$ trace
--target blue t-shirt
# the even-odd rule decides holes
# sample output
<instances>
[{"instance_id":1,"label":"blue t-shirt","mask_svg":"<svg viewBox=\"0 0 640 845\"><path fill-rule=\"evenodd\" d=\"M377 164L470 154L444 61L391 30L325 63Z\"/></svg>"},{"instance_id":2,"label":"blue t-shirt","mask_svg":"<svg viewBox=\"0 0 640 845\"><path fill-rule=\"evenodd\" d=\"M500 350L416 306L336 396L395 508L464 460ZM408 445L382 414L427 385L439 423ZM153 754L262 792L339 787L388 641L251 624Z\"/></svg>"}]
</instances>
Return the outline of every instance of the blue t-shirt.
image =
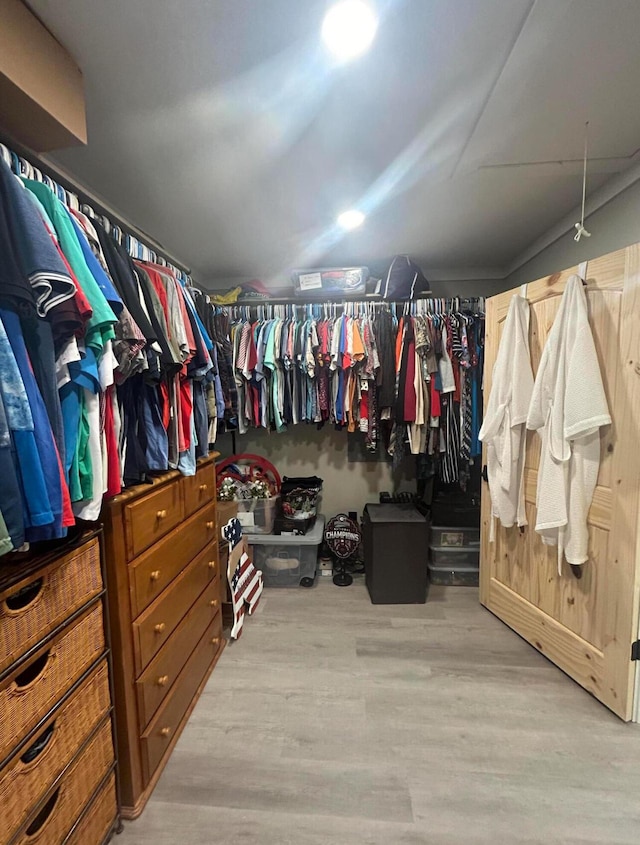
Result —
<instances>
[{"instance_id":1,"label":"blue t-shirt","mask_svg":"<svg viewBox=\"0 0 640 845\"><path fill-rule=\"evenodd\" d=\"M23 494L30 518L26 531L26 539L30 541L61 538L67 534L62 525L62 492L58 454L47 412L30 364L18 316L15 312L1 308L0 317L13 352L26 393L33 421L33 432L15 432L14 436L23 485Z\"/></svg>"},{"instance_id":2,"label":"blue t-shirt","mask_svg":"<svg viewBox=\"0 0 640 845\"><path fill-rule=\"evenodd\" d=\"M107 275L95 256L88 242L85 234L73 216L64 208L71 222L80 245L84 259L89 270L115 314L118 315L122 312L124 305L111 280Z\"/></svg>"}]
</instances>

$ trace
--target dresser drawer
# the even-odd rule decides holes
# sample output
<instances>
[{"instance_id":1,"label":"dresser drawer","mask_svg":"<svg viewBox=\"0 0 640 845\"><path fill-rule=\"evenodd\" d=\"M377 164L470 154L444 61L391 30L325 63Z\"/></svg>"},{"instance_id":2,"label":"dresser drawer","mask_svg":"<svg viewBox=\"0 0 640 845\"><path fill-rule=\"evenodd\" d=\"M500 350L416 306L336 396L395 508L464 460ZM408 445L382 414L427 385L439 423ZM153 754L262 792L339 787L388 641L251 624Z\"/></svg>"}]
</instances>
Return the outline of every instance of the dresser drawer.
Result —
<instances>
[{"instance_id":1,"label":"dresser drawer","mask_svg":"<svg viewBox=\"0 0 640 845\"><path fill-rule=\"evenodd\" d=\"M124 509L128 555L131 560L183 521L184 513L180 479L176 479L156 491L131 504L126 505Z\"/></svg>"},{"instance_id":2,"label":"dresser drawer","mask_svg":"<svg viewBox=\"0 0 640 845\"><path fill-rule=\"evenodd\" d=\"M194 476L187 476L182 478L185 512L185 516L188 516L195 512L206 504L216 499L215 466L212 462L198 469Z\"/></svg>"},{"instance_id":3,"label":"dresser drawer","mask_svg":"<svg viewBox=\"0 0 640 845\"><path fill-rule=\"evenodd\" d=\"M116 819L117 811L115 783L115 776L112 772L109 777L69 840L65 845L101 845L112 828Z\"/></svg>"},{"instance_id":4,"label":"dresser drawer","mask_svg":"<svg viewBox=\"0 0 640 845\"><path fill-rule=\"evenodd\" d=\"M97 604L71 627L62 632L25 663L16 668L0 685L0 762L10 751L52 708L74 683L104 651L104 635L101 603Z\"/></svg>"},{"instance_id":5,"label":"dresser drawer","mask_svg":"<svg viewBox=\"0 0 640 845\"><path fill-rule=\"evenodd\" d=\"M62 622L101 591L102 583L99 543L97 538L61 558L41 573L26 580L0 596L0 672L6 668L58 626Z\"/></svg>"},{"instance_id":6,"label":"dresser drawer","mask_svg":"<svg viewBox=\"0 0 640 845\"><path fill-rule=\"evenodd\" d=\"M153 600L157 598L185 566L190 561L213 539L215 534L215 505L211 504L172 532L133 562L130 567L130 580L132 616L137 617ZM217 559L215 548L210 559Z\"/></svg>"},{"instance_id":7,"label":"dresser drawer","mask_svg":"<svg viewBox=\"0 0 640 845\"><path fill-rule=\"evenodd\" d=\"M111 707L107 665L105 660L80 687L49 723L0 772L0 806L2 810L2 825L0 829L0 845L6 845L27 817L32 807L38 802L73 759L81 746Z\"/></svg>"},{"instance_id":8,"label":"dresser drawer","mask_svg":"<svg viewBox=\"0 0 640 845\"><path fill-rule=\"evenodd\" d=\"M184 716L192 703L198 688L217 653L222 647L223 641L219 631L219 616L211 624L184 666L174 686L141 739L144 779L148 782L181 725Z\"/></svg>"},{"instance_id":9,"label":"dresser drawer","mask_svg":"<svg viewBox=\"0 0 640 845\"><path fill-rule=\"evenodd\" d=\"M218 580L214 579L207 587L180 623L175 631L144 672L136 684L140 730L144 731L159 706L169 693L187 658L192 652L215 617L220 613L219 590ZM216 634L221 635L221 623Z\"/></svg>"},{"instance_id":10,"label":"dresser drawer","mask_svg":"<svg viewBox=\"0 0 640 845\"><path fill-rule=\"evenodd\" d=\"M114 759L110 721L107 720L63 777L60 783L50 794L42 807L34 812L15 841L15 845L60 845L74 825L80 814L106 774Z\"/></svg>"},{"instance_id":11,"label":"dresser drawer","mask_svg":"<svg viewBox=\"0 0 640 845\"><path fill-rule=\"evenodd\" d=\"M228 578L228 570L229 554L228 543L220 544L218 548L220 579L220 598L222 602L231 601L231 595Z\"/></svg>"},{"instance_id":12,"label":"dresser drawer","mask_svg":"<svg viewBox=\"0 0 640 845\"><path fill-rule=\"evenodd\" d=\"M178 576L167 588L159 598L155 600L133 624L134 644L134 658L137 676L139 676L152 659L156 655L207 585L211 581L215 578L217 567L213 568L208 564L215 561L215 547L212 545L199 554Z\"/></svg>"}]
</instances>

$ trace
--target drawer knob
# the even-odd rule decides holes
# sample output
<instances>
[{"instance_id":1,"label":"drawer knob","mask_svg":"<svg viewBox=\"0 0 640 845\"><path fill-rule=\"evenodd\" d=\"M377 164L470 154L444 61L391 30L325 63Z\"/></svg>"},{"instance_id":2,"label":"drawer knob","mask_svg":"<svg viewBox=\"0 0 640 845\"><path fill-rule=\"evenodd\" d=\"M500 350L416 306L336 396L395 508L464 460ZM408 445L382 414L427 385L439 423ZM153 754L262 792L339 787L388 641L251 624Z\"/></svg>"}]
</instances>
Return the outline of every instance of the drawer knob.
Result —
<instances>
[{"instance_id":1,"label":"drawer knob","mask_svg":"<svg viewBox=\"0 0 640 845\"><path fill-rule=\"evenodd\" d=\"M204 483L199 486L199 490L202 492L204 492L207 490L208 486L206 483Z\"/></svg>"},{"instance_id":2,"label":"drawer knob","mask_svg":"<svg viewBox=\"0 0 640 845\"><path fill-rule=\"evenodd\" d=\"M210 606L215 608L218 604L218 600L216 599L214 599L209 602Z\"/></svg>"},{"instance_id":3,"label":"drawer knob","mask_svg":"<svg viewBox=\"0 0 640 845\"><path fill-rule=\"evenodd\" d=\"M216 567L216 561L214 560L212 560L208 562L208 568L212 570L214 570Z\"/></svg>"},{"instance_id":4,"label":"drawer knob","mask_svg":"<svg viewBox=\"0 0 640 845\"><path fill-rule=\"evenodd\" d=\"M157 678L157 684L162 687L166 686L168 682L169 678L168 675L164 675Z\"/></svg>"},{"instance_id":5,"label":"drawer knob","mask_svg":"<svg viewBox=\"0 0 640 845\"><path fill-rule=\"evenodd\" d=\"M207 529L209 530L213 529L214 525L214 522L212 521L207 521L206 526Z\"/></svg>"},{"instance_id":6,"label":"drawer knob","mask_svg":"<svg viewBox=\"0 0 640 845\"><path fill-rule=\"evenodd\" d=\"M163 727L160 731L160 735L165 738L170 736L171 732L171 728L169 727Z\"/></svg>"},{"instance_id":7,"label":"drawer knob","mask_svg":"<svg viewBox=\"0 0 640 845\"><path fill-rule=\"evenodd\" d=\"M150 573L150 580L153 581L158 581L160 578L160 570L155 570Z\"/></svg>"},{"instance_id":8,"label":"drawer knob","mask_svg":"<svg viewBox=\"0 0 640 845\"><path fill-rule=\"evenodd\" d=\"M162 520L162 519L166 518L167 514L166 508L162 510L158 510L156 515L158 520Z\"/></svg>"},{"instance_id":9,"label":"drawer knob","mask_svg":"<svg viewBox=\"0 0 640 845\"><path fill-rule=\"evenodd\" d=\"M211 644L215 646L219 645L220 641L220 639L219 637L215 637L211 639Z\"/></svg>"},{"instance_id":10,"label":"drawer knob","mask_svg":"<svg viewBox=\"0 0 640 845\"><path fill-rule=\"evenodd\" d=\"M156 624L154 628L154 631L159 634L163 633L167 625L163 622L160 623Z\"/></svg>"}]
</instances>

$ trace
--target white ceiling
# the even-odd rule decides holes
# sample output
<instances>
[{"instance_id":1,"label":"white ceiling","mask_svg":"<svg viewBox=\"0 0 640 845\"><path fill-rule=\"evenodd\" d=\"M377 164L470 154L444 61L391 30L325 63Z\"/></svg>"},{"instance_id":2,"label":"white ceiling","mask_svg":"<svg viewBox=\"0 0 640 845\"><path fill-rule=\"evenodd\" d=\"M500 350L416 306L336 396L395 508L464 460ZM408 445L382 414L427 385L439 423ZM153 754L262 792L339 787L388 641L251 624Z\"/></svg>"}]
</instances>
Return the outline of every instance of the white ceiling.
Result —
<instances>
[{"instance_id":1,"label":"white ceiling","mask_svg":"<svg viewBox=\"0 0 640 845\"><path fill-rule=\"evenodd\" d=\"M333 66L318 41L326 0L30 0L30 5L78 61L86 77L89 147L60 152L55 159L205 278L256 275L264 279L282 276L294 265L372 263L395 253L409 253L426 268L502 267L580 202L584 122L590 120L590 191L633 164L640 144L640 110L638 106L640 1L629 0L374 0L383 16L372 51L343 68ZM352 234L338 234L332 224L338 212L356 205L368 211L366 225Z\"/></svg>"}]
</instances>

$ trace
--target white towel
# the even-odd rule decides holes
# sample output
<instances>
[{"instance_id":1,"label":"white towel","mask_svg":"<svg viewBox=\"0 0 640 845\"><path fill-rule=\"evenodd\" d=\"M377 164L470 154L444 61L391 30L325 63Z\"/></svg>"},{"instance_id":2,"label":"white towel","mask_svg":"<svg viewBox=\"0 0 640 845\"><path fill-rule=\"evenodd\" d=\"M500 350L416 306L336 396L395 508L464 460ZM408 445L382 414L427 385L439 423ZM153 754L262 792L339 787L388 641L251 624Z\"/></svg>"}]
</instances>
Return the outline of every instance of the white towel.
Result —
<instances>
[{"instance_id":1,"label":"white towel","mask_svg":"<svg viewBox=\"0 0 640 845\"><path fill-rule=\"evenodd\" d=\"M536 378L526 427L539 431L542 439L542 446L537 487L537 530L545 544L558 546L558 563L560 572L563 555L570 564L584 564L588 558L588 539L587 518L597 480L600 458L599 428L611 422L597 355L588 318L587 298L581 279L576 274L568 280L555 321L547 340Z\"/></svg>"},{"instance_id":2,"label":"white towel","mask_svg":"<svg viewBox=\"0 0 640 845\"><path fill-rule=\"evenodd\" d=\"M484 420L478 437L487 445L487 469L493 516L499 518L504 527L527 525L524 501L524 467L526 440L525 425L533 388L533 375L531 366L528 335L529 329L529 305L527 299L514 294L509 307L493 371L491 391Z\"/></svg>"}]
</instances>

